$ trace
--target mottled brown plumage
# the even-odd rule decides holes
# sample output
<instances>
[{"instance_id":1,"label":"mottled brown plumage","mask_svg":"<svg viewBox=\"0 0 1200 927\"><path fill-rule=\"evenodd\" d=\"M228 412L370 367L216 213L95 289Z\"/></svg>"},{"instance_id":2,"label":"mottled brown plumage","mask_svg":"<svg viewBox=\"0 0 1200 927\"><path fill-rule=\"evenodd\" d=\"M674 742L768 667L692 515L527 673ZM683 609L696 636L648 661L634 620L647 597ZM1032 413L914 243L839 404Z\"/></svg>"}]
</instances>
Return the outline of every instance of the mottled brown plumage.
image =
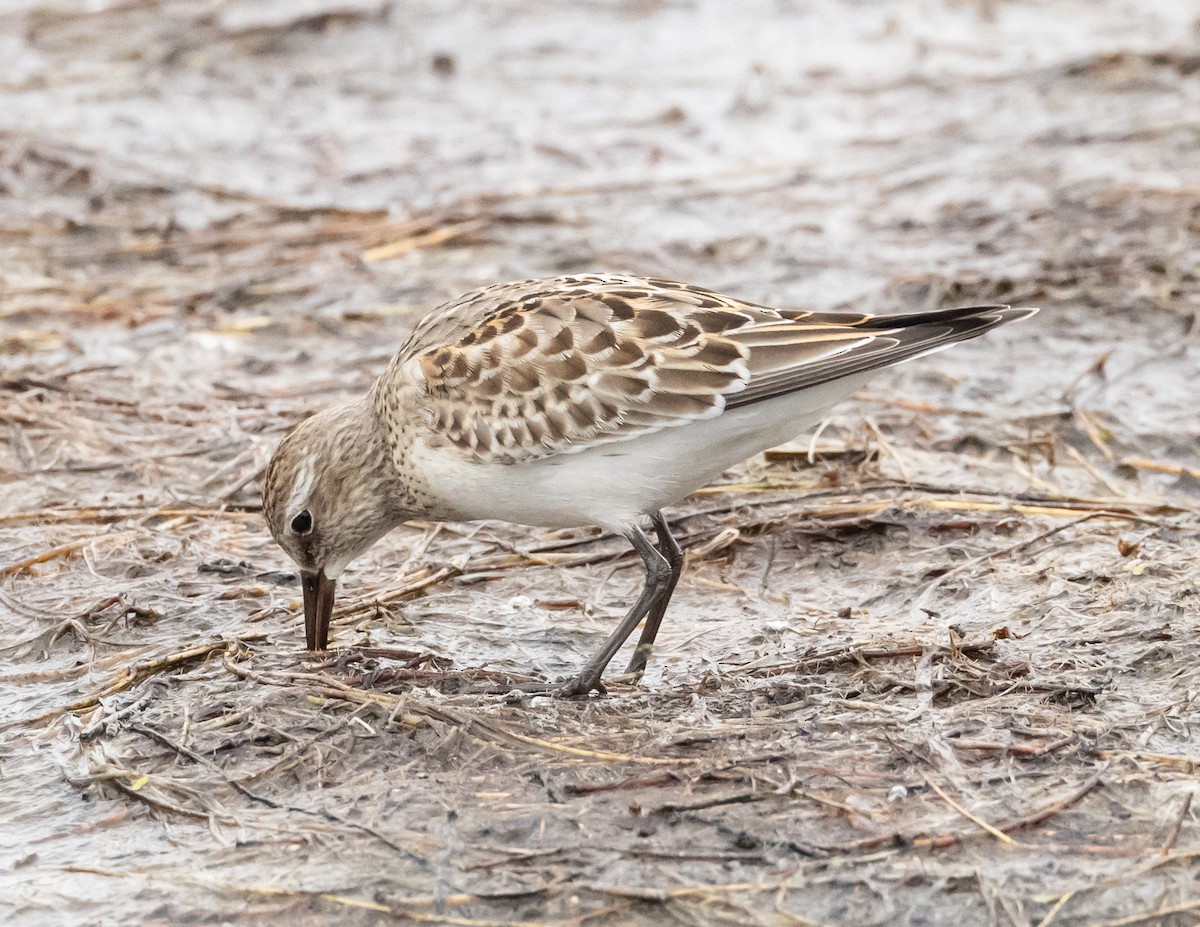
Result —
<instances>
[{"instance_id":1,"label":"mottled brown plumage","mask_svg":"<svg viewBox=\"0 0 1200 927\"><path fill-rule=\"evenodd\" d=\"M876 370L963 340L1036 311L989 306L889 317L779 310L675 282L620 274L524 281L480 289L435 309L419 323L366 398L308 420L281 444L268 471L263 501L271 531L306 573L306 613L333 596L327 583L390 527L409 517L452 519L496 518L550 526L597 523L628 535L653 575L662 559L636 524L645 516L653 518L670 579L651 584L606 648L590 661L572 691L597 689L602 668L642 616L650 614L633 667L641 667L681 565L659 511L747 456L799 434ZM323 630L310 623L309 646L324 646Z\"/></svg>"}]
</instances>

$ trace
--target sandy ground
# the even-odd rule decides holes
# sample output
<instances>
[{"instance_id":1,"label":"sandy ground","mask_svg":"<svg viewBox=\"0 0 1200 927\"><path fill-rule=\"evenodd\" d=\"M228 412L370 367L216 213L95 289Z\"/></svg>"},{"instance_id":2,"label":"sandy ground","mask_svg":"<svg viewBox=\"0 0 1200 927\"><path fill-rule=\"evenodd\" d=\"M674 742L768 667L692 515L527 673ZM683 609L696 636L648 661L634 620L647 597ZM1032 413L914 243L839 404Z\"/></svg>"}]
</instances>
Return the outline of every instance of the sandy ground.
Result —
<instances>
[{"instance_id":1,"label":"sandy ground","mask_svg":"<svg viewBox=\"0 0 1200 927\"><path fill-rule=\"evenodd\" d=\"M879 925L1182 925L1200 922L1196 780L1200 422L1195 414L1200 298L1200 13L1188 2L851 2L539 2L118 2L88 5L0 3L0 805L0 914L7 925L282 923ZM512 681L568 673L606 635L636 590L641 572L615 538L496 525L407 525L348 571L330 655L304 654L295 570L269 539L257 510L260 473L279 437L305 414L365 389L423 310L476 284L595 269L681 278L760 302L880 312L991 300L1042 305L1038 318L882 376L827 424L810 459L806 442L749 463L671 514L690 559L648 674L584 703L509 693Z\"/></svg>"}]
</instances>

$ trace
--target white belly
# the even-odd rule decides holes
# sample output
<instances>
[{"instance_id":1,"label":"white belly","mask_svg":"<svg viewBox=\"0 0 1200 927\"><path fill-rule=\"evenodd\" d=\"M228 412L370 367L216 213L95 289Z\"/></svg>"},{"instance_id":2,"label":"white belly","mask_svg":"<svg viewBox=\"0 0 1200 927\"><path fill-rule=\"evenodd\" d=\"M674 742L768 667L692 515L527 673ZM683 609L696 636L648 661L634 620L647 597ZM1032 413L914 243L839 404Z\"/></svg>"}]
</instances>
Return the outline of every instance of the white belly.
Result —
<instances>
[{"instance_id":1,"label":"white belly","mask_svg":"<svg viewBox=\"0 0 1200 927\"><path fill-rule=\"evenodd\" d=\"M727 412L718 416L634 438L530 462L506 465L474 463L453 451L418 449L413 457L428 485L461 520L492 519L545 527L568 527L594 524L615 530L635 522L642 516L676 502L709 483L727 469L768 448L788 442L821 420L831 407L856 390L869 376L862 374Z\"/></svg>"}]
</instances>

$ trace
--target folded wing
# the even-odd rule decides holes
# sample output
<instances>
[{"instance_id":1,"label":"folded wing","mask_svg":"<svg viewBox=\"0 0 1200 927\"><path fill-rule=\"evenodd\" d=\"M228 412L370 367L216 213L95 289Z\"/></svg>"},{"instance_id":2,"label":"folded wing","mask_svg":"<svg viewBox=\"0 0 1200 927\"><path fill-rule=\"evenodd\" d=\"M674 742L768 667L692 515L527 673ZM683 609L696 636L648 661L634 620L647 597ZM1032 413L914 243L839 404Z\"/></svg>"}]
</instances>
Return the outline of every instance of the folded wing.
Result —
<instances>
[{"instance_id":1,"label":"folded wing","mask_svg":"<svg viewBox=\"0 0 1200 927\"><path fill-rule=\"evenodd\" d=\"M395 395L397 386L419 390L434 442L453 446L479 461L515 463L576 451L715 416L724 411L846 376L890 365L938 349L1033 311L994 306L892 317L776 310L671 281L614 275L558 278L492 287L472 293L431 313L416 329L381 380L380 397Z\"/></svg>"}]
</instances>

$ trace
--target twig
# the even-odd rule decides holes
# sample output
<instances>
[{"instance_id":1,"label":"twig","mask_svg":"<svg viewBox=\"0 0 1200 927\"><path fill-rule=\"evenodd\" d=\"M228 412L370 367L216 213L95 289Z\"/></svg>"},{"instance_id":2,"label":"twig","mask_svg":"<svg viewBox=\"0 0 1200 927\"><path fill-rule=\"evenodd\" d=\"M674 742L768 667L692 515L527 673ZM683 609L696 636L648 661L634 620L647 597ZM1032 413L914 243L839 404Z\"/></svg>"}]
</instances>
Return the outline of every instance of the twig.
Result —
<instances>
[{"instance_id":1,"label":"twig","mask_svg":"<svg viewBox=\"0 0 1200 927\"><path fill-rule=\"evenodd\" d=\"M218 764L175 741L164 733L148 726L134 723L128 729L147 736L183 756L216 772L226 784L245 797L269 808L322 818L331 822L363 832L409 859L424 864L428 862L425 858L401 846L369 825L353 822L324 809L313 810L279 802L257 793L237 781L230 778Z\"/></svg>"},{"instance_id":2,"label":"twig","mask_svg":"<svg viewBox=\"0 0 1200 927\"><path fill-rule=\"evenodd\" d=\"M777 892L790 886L785 882L742 882L733 883L665 888L646 888L592 885L581 886L597 893L645 901L662 902L674 899L701 898L745 892Z\"/></svg>"},{"instance_id":3,"label":"twig","mask_svg":"<svg viewBox=\"0 0 1200 927\"><path fill-rule=\"evenodd\" d=\"M728 672L758 676L789 672L802 669L813 669L830 664L834 665L872 660L884 660L908 657L920 657L925 651L925 647L919 644L904 644L893 647L872 647L863 643L825 650L790 662L761 665L757 661L728 668ZM960 653L972 656L990 652L996 646L993 638L980 641L959 642L957 648Z\"/></svg>"},{"instance_id":4,"label":"twig","mask_svg":"<svg viewBox=\"0 0 1200 927\"><path fill-rule=\"evenodd\" d=\"M160 693L154 691L155 685L152 683L147 686L148 691L125 707L107 716L101 710L97 717L86 727L79 732L79 739L82 743L96 738L106 728L123 720L139 711Z\"/></svg>"},{"instance_id":5,"label":"twig","mask_svg":"<svg viewBox=\"0 0 1200 927\"><path fill-rule=\"evenodd\" d=\"M596 846L595 849L618 853L630 857L679 862L746 862L763 863L768 862L761 852L742 851L721 852L716 850L708 851L700 849L688 851L669 851L635 846L631 847Z\"/></svg>"},{"instance_id":6,"label":"twig","mask_svg":"<svg viewBox=\"0 0 1200 927\"><path fill-rule=\"evenodd\" d=\"M1195 773L1200 767L1200 757L1195 757L1161 754L1136 751L1101 750L1093 754L1099 759L1105 760L1116 759L1129 759L1144 762L1150 762L1180 768L1189 774Z\"/></svg>"},{"instance_id":7,"label":"twig","mask_svg":"<svg viewBox=\"0 0 1200 927\"><path fill-rule=\"evenodd\" d=\"M155 810L162 812L200 820L208 820L212 816L210 812L196 811L153 796L140 789L135 789L118 777L114 777L106 781L115 789L130 798L142 803Z\"/></svg>"},{"instance_id":8,"label":"twig","mask_svg":"<svg viewBox=\"0 0 1200 927\"><path fill-rule=\"evenodd\" d=\"M0 729L22 724L36 724L64 714L94 707L103 698L129 688L141 680L163 670L204 657L218 650L227 650L235 645L235 641L223 639L195 645L160 658L136 662L122 670L100 689L68 705L54 708L33 717L0 722ZM239 637L239 641L259 639L266 636L266 631Z\"/></svg>"},{"instance_id":9,"label":"twig","mask_svg":"<svg viewBox=\"0 0 1200 927\"><path fill-rule=\"evenodd\" d=\"M1076 894L1076 890L1071 890L1062 895L1049 910L1045 916L1035 927L1048 927L1062 909Z\"/></svg>"},{"instance_id":10,"label":"twig","mask_svg":"<svg viewBox=\"0 0 1200 927\"><path fill-rule=\"evenodd\" d=\"M1018 843L1001 830L987 822L970 811L951 797L929 777L921 773L922 779L953 809L1002 842L1012 846L1018 845Z\"/></svg>"},{"instance_id":11,"label":"twig","mask_svg":"<svg viewBox=\"0 0 1200 927\"><path fill-rule=\"evenodd\" d=\"M1200 899L1197 899L1157 910L1107 921L1090 923L1087 927L1128 927L1154 920L1161 920L1171 915L1189 912L1200 909Z\"/></svg>"},{"instance_id":12,"label":"twig","mask_svg":"<svg viewBox=\"0 0 1200 927\"><path fill-rule=\"evenodd\" d=\"M1087 460L1080 451L1068 443L1062 441L1061 445L1069 456L1082 466L1093 478L1116 496L1122 497L1127 494L1118 486L1113 483L1110 478Z\"/></svg>"},{"instance_id":13,"label":"twig","mask_svg":"<svg viewBox=\"0 0 1200 927\"><path fill-rule=\"evenodd\" d=\"M665 804L646 812L651 815L660 815L701 810L726 805L751 803L781 796L772 793L752 792L745 792L684 804Z\"/></svg>"},{"instance_id":14,"label":"twig","mask_svg":"<svg viewBox=\"0 0 1200 927\"><path fill-rule=\"evenodd\" d=\"M93 541L103 540L120 539L128 536L129 532L122 532L118 534L102 535L95 537L90 537L60 545L36 555L0 568L0 578L6 577L18 574L33 566L48 562L75 553Z\"/></svg>"},{"instance_id":15,"label":"twig","mask_svg":"<svg viewBox=\"0 0 1200 927\"><path fill-rule=\"evenodd\" d=\"M351 603L335 620L335 624L347 624L374 615L380 605L402 599L424 590L462 572L456 567L442 567L427 575L409 579L404 585L366 599ZM424 572L424 568L416 572Z\"/></svg>"},{"instance_id":16,"label":"twig","mask_svg":"<svg viewBox=\"0 0 1200 927\"><path fill-rule=\"evenodd\" d=\"M993 752L999 752L1007 755L1033 757L1042 756L1075 742L1075 735L1065 735L1049 742L1027 744L954 740L953 745L956 750L968 750ZM1079 692L1075 687L1060 687L1055 690L1056 694L1062 692ZM1024 682L1018 687L1031 691L1041 691Z\"/></svg>"},{"instance_id":17,"label":"twig","mask_svg":"<svg viewBox=\"0 0 1200 927\"><path fill-rule=\"evenodd\" d=\"M1114 459L1114 455L1111 449L1107 446L1100 428L1091 418L1088 413L1072 404L1072 410L1074 418L1096 449L1111 463Z\"/></svg>"},{"instance_id":18,"label":"twig","mask_svg":"<svg viewBox=\"0 0 1200 927\"><path fill-rule=\"evenodd\" d=\"M1200 470L1173 464L1145 459L1128 459L1121 462L1119 466L1180 476L1186 475L1200 480Z\"/></svg>"},{"instance_id":19,"label":"twig","mask_svg":"<svg viewBox=\"0 0 1200 927\"><path fill-rule=\"evenodd\" d=\"M563 793L569 795L584 795L612 791L631 789L652 788L677 784L681 782L680 776L672 771L651 776L646 776L629 778L612 783L591 784L583 783L569 783L563 786Z\"/></svg>"},{"instance_id":20,"label":"twig","mask_svg":"<svg viewBox=\"0 0 1200 927\"><path fill-rule=\"evenodd\" d=\"M480 847L476 850L508 853L500 858L462 866L463 871L489 871L507 865L520 864L535 859L542 860L568 852L576 852L583 848L582 844L568 847L562 846L543 849L524 851L501 848L497 850L490 848Z\"/></svg>"},{"instance_id":21,"label":"twig","mask_svg":"<svg viewBox=\"0 0 1200 927\"><path fill-rule=\"evenodd\" d=\"M885 437L879 427L871 417L865 417L865 422L874 435L879 445L883 450L896 464L901 476L906 481L910 480L910 476L902 458L893 446Z\"/></svg>"},{"instance_id":22,"label":"twig","mask_svg":"<svg viewBox=\"0 0 1200 927\"><path fill-rule=\"evenodd\" d=\"M1032 538L1026 539L998 550L974 557L945 572L928 585L915 599L909 609L911 615L915 615L938 589L949 579L992 559L1010 554L1044 540L1056 534L1097 517L1102 517L1105 512L1092 512L1040 533Z\"/></svg>"},{"instance_id":23,"label":"twig","mask_svg":"<svg viewBox=\"0 0 1200 927\"><path fill-rule=\"evenodd\" d=\"M1101 774L1097 774L1088 780L1076 790L1063 798L1034 812L1003 825L1001 829L1007 833L1039 824L1060 813L1078 802L1096 788L1102 784Z\"/></svg>"},{"instance_id":24,"label":"twig","mask_svg":"<svg viewBox=\"0 0 1200 927\"><path fill-rule=\"evenodd\" d=\"M381 692L355 689L328 676L304 674L278 674L274 677L241 667L229 660L227 654L222 662L230 672L266 685L284 685L299 686L307 682L306 688L313 693L362 704L376 704L391 710L405 709L411 714L453 725L485 742L498 741L523 744L541 749L604 762L619 762L650 765L695 765L704 762L702 758L686 758L650 757L587 749L520 734L492 721L469 716L447 706L437 706L414 699L408 695L401 697Z\"/></svg>"},{"instance_id":25,"label":"twig","mask_svg":"<svg viewBox=\"0 0 1200 927\"><path fill-rule=\"evenodd\" d=\"M830 853L843 854L872 850L888 845L903 846L907 845L946 848L963 842L970 836L958 833L946 833L920 837L908 837L895 831L861 839L843 845L818 845L819 849ZM1006 834L1041 823L1075 804L1101 783L1100 775L1095 775L1074 792L1051 804L1030 814L1004 824L996 829ZM926 778L926 782L932 787L933 783Z\"/></svg>"},{"instance_id":26,"label":"twig","mask_svg":"<svg viewBox=\"0 0 1200 927\"><path fill-rule=\"evenodd\" d=\"M1178 839L1185 819L1190 811L1193 796L1193 792L1187 792L1184 796L1180 809L1176 817L1171 831L1162 847L1160 855L1162 859L1166 859L1170 854Z\"/></svg>"},{"instance_id":27,"label":"twig","mask_svg":"<svg viewBox=\"0 0 1200 927\"><path fill-rule=\"evenodd\" d=\"M25 523L44 524L83 523L91 522L104 523L134 518L145 520L161 517L226 518L261 518L259 512L235 507L227 508L187 508L167 507L155 509L124 507L90 507L75 509L56 509L34 512L23 512L0 516L0 526L16 525Z\"/></svg>"},{"instance_id":28,"label":"twig","mask_svg":"<svg viewBox=\"0 0 1200 927\"><path fill-rule=\"evenodd\" d=\"M368 249L362 255L362 259L368 263L394 259L415 250L444 243L482 229L486 225L486 221L478 219L469 219L414 233L409 233L405 237L387 242Z\"/></svg>"},{"instance_id":29,"label":"twig","mask_svg":"<svg viewBox=\"0 0 1200 927\"><path fill-rule=\"evenodd\" d=\"M545 922L480 920L457 917L442 913L429 914L413 909L422 908L442 909L446 906L462 905L497 899L510 899L515 896L526 897L545 893L550 887L494 895L461 893L442 897L430 896L396 899L391 905L329 893L292 889L271 885L255 885L213 882L175 873L167 875L140 871L122 871L90 866L69 865L56 868L61 872L86 874L112 878L135 878L153 882L181 883L216 892L233 892L252 895L315 899L340 906L386 914L398 919L440 924L452 924L461 927L561 927L565 924L582 923L591 915L585 915L552 925Z\"/></svg>"}]
</instances>

